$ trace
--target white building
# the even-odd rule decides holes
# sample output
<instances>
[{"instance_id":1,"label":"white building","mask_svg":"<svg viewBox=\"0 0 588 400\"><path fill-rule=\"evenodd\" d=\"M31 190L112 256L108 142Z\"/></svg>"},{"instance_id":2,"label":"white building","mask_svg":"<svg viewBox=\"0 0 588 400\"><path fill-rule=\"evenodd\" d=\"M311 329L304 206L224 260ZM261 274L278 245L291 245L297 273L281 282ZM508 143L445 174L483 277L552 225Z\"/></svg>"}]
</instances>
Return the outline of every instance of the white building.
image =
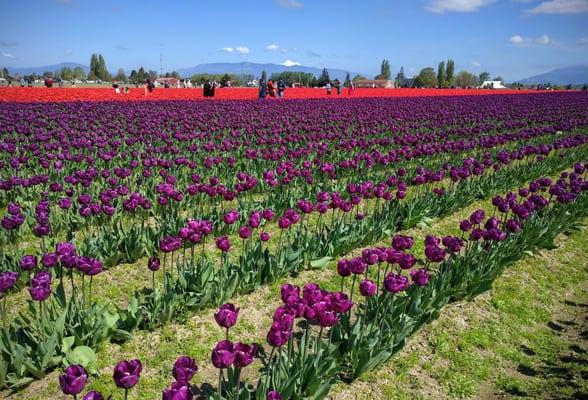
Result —
<instances>
[{"instance_id":1,"label":"white building","mask_svg":"<svg viewBox=\"0 0 588 400\"><path fill-rule=\"evenodd\" d=\"M485 81L477 88L486 89L507 89L502 83L501 81Z\"/></svg>"}]
</instances>

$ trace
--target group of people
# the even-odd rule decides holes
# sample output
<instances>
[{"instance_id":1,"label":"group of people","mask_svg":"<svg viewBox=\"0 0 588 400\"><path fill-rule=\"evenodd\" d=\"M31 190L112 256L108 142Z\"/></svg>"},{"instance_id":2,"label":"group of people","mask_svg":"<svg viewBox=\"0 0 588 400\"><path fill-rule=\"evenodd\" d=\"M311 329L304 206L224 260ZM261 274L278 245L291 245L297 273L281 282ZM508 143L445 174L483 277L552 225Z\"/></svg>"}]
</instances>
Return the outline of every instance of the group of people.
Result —
<instances>
[{"instance_id":1,"label":"group of people","mask_svg":"<svg viewBox=\"0 0 588 400\"><path fill-rule=\"evenodd\" d=\"M329 81L325 86L325 87L327 95L330 95L332 92L332 88L334 87L337 93L337 95L341 95L342 90L342 86L340 81L337 78L332 85ZM355 84L352 82L349 83L348 91L348 95L353 95L355 91Z\"/></svg>"},{"instance_id":2,"label":"group of people","mask_svg":"<svg viewBox=\"0 0 588 400\"><path fill-rule=\"evenodd\" d=\"M260 81L259 86L259 98L274 97L283 98L286 87L285 82L281 79L276 83L271 79L266 83L262 80Z\"/></svg>"},{"instance_id":3,"label":"group of people","mask_svg":"<svg viewBox=\"0 0 588 400\"><path fill-rule=\"evenodd\" d=\"M218 85L216 81L214 80L209 80L204 83L203 88L203 96L206 97L214 97L215 95L215 90Z\"/></svg>"}]
</instances>

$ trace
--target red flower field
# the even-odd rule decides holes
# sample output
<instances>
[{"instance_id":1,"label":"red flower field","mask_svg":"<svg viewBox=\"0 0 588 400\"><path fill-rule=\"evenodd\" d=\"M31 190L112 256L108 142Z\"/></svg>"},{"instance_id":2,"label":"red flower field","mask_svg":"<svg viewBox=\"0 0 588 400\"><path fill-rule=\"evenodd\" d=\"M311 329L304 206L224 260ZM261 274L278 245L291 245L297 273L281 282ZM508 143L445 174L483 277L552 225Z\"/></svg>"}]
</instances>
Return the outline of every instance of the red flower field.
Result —
<instances>
[{"instance_id":1,"label":"red flower field","mask_svg":"<svg viewBox=\"0 0 588 400\"><path fill-rule=\"evenodd\" d=\"M112 88L36 88L2 87L0 91L0 101L17 102L56 102L79 101L106 101L115 100L126 101L149 100L203 100L202 89L198 88L184 89L171 89L158 88L146 96L143 88L131 88L128 94L120 93L116 94ZM356 89L354 95L349 95L345 88L339 96L335 93L327 95L325 90L316 88L300 88L294 89L290 88L285 91L285 99L332 98L367 97L410 97L487 95L494 94L510 94L541 93L541 91L533 90L491 90L469 89ZM257 88L232 88L230 89L217 89L215 99L230 100L257 99ZM266 101L275 101L275 99L267 98Z\"/></svg>"}]
</instances>

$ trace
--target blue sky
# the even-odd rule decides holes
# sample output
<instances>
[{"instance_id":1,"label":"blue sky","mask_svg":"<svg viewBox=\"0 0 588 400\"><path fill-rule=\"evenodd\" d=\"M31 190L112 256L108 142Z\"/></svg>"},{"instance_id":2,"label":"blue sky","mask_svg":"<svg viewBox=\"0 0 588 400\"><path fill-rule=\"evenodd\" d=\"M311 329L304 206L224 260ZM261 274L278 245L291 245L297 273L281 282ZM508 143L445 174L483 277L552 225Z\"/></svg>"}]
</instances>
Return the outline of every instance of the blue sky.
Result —
<instances>
[{"instance_id":1,"label":"blue sky","mask_svg":"<svg viewBox=\"0 0 588 400\"><path fill-rule=\"evenodd\" d=\"M37 0L33 1L11 1L3 5L0 15L0 66L21 67L48 65L68 61L88 64L93 51L102 53L112 73L121 67L128 69L142 65L158 71L162 52L164 72L210 62L254 62L297 63L308 66L337 68L371 74L377 73L382 59L389 59L394 75L402 65L409 76L428 66L436 67L440 59L455 59L457 70L465 69L477 73L486 71L510 81L564 66L588 64L588 0L259 0L255 1L217 0L152 1L120 0Z\"/></svg>"}]
</instances>

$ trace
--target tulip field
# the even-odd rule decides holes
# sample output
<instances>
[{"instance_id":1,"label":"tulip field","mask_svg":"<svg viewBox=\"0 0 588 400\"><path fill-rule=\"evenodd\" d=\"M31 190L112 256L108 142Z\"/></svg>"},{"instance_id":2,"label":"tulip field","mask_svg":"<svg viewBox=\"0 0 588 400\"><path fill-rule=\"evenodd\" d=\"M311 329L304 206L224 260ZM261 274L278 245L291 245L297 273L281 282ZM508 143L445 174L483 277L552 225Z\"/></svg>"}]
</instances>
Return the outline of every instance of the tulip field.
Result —
<instances>
[{"instance_id":1,"label":"tulip field","mask_svg":"<svg viewBox=\"0 0 588 400\"><path fill-rule=\"evenodd\" d=\"M588 93L582 92L541 93L443 90L395 92L361 91L336 98L290 89L291 99L258 101L249 91L220 92L219 99L195 101L189 89L156 90L148 99L140 88L126 96L101 89L43 90L0 90L0 393L8 398L108 399L324 399L393 362L413 336L439 318L452 303L472 301L490 290L509 268L540 249L553 250L560 234L578 229L588 218ZM443 217L456 219L441 233L430 228Z\"/></svg>"}]
</instances>

